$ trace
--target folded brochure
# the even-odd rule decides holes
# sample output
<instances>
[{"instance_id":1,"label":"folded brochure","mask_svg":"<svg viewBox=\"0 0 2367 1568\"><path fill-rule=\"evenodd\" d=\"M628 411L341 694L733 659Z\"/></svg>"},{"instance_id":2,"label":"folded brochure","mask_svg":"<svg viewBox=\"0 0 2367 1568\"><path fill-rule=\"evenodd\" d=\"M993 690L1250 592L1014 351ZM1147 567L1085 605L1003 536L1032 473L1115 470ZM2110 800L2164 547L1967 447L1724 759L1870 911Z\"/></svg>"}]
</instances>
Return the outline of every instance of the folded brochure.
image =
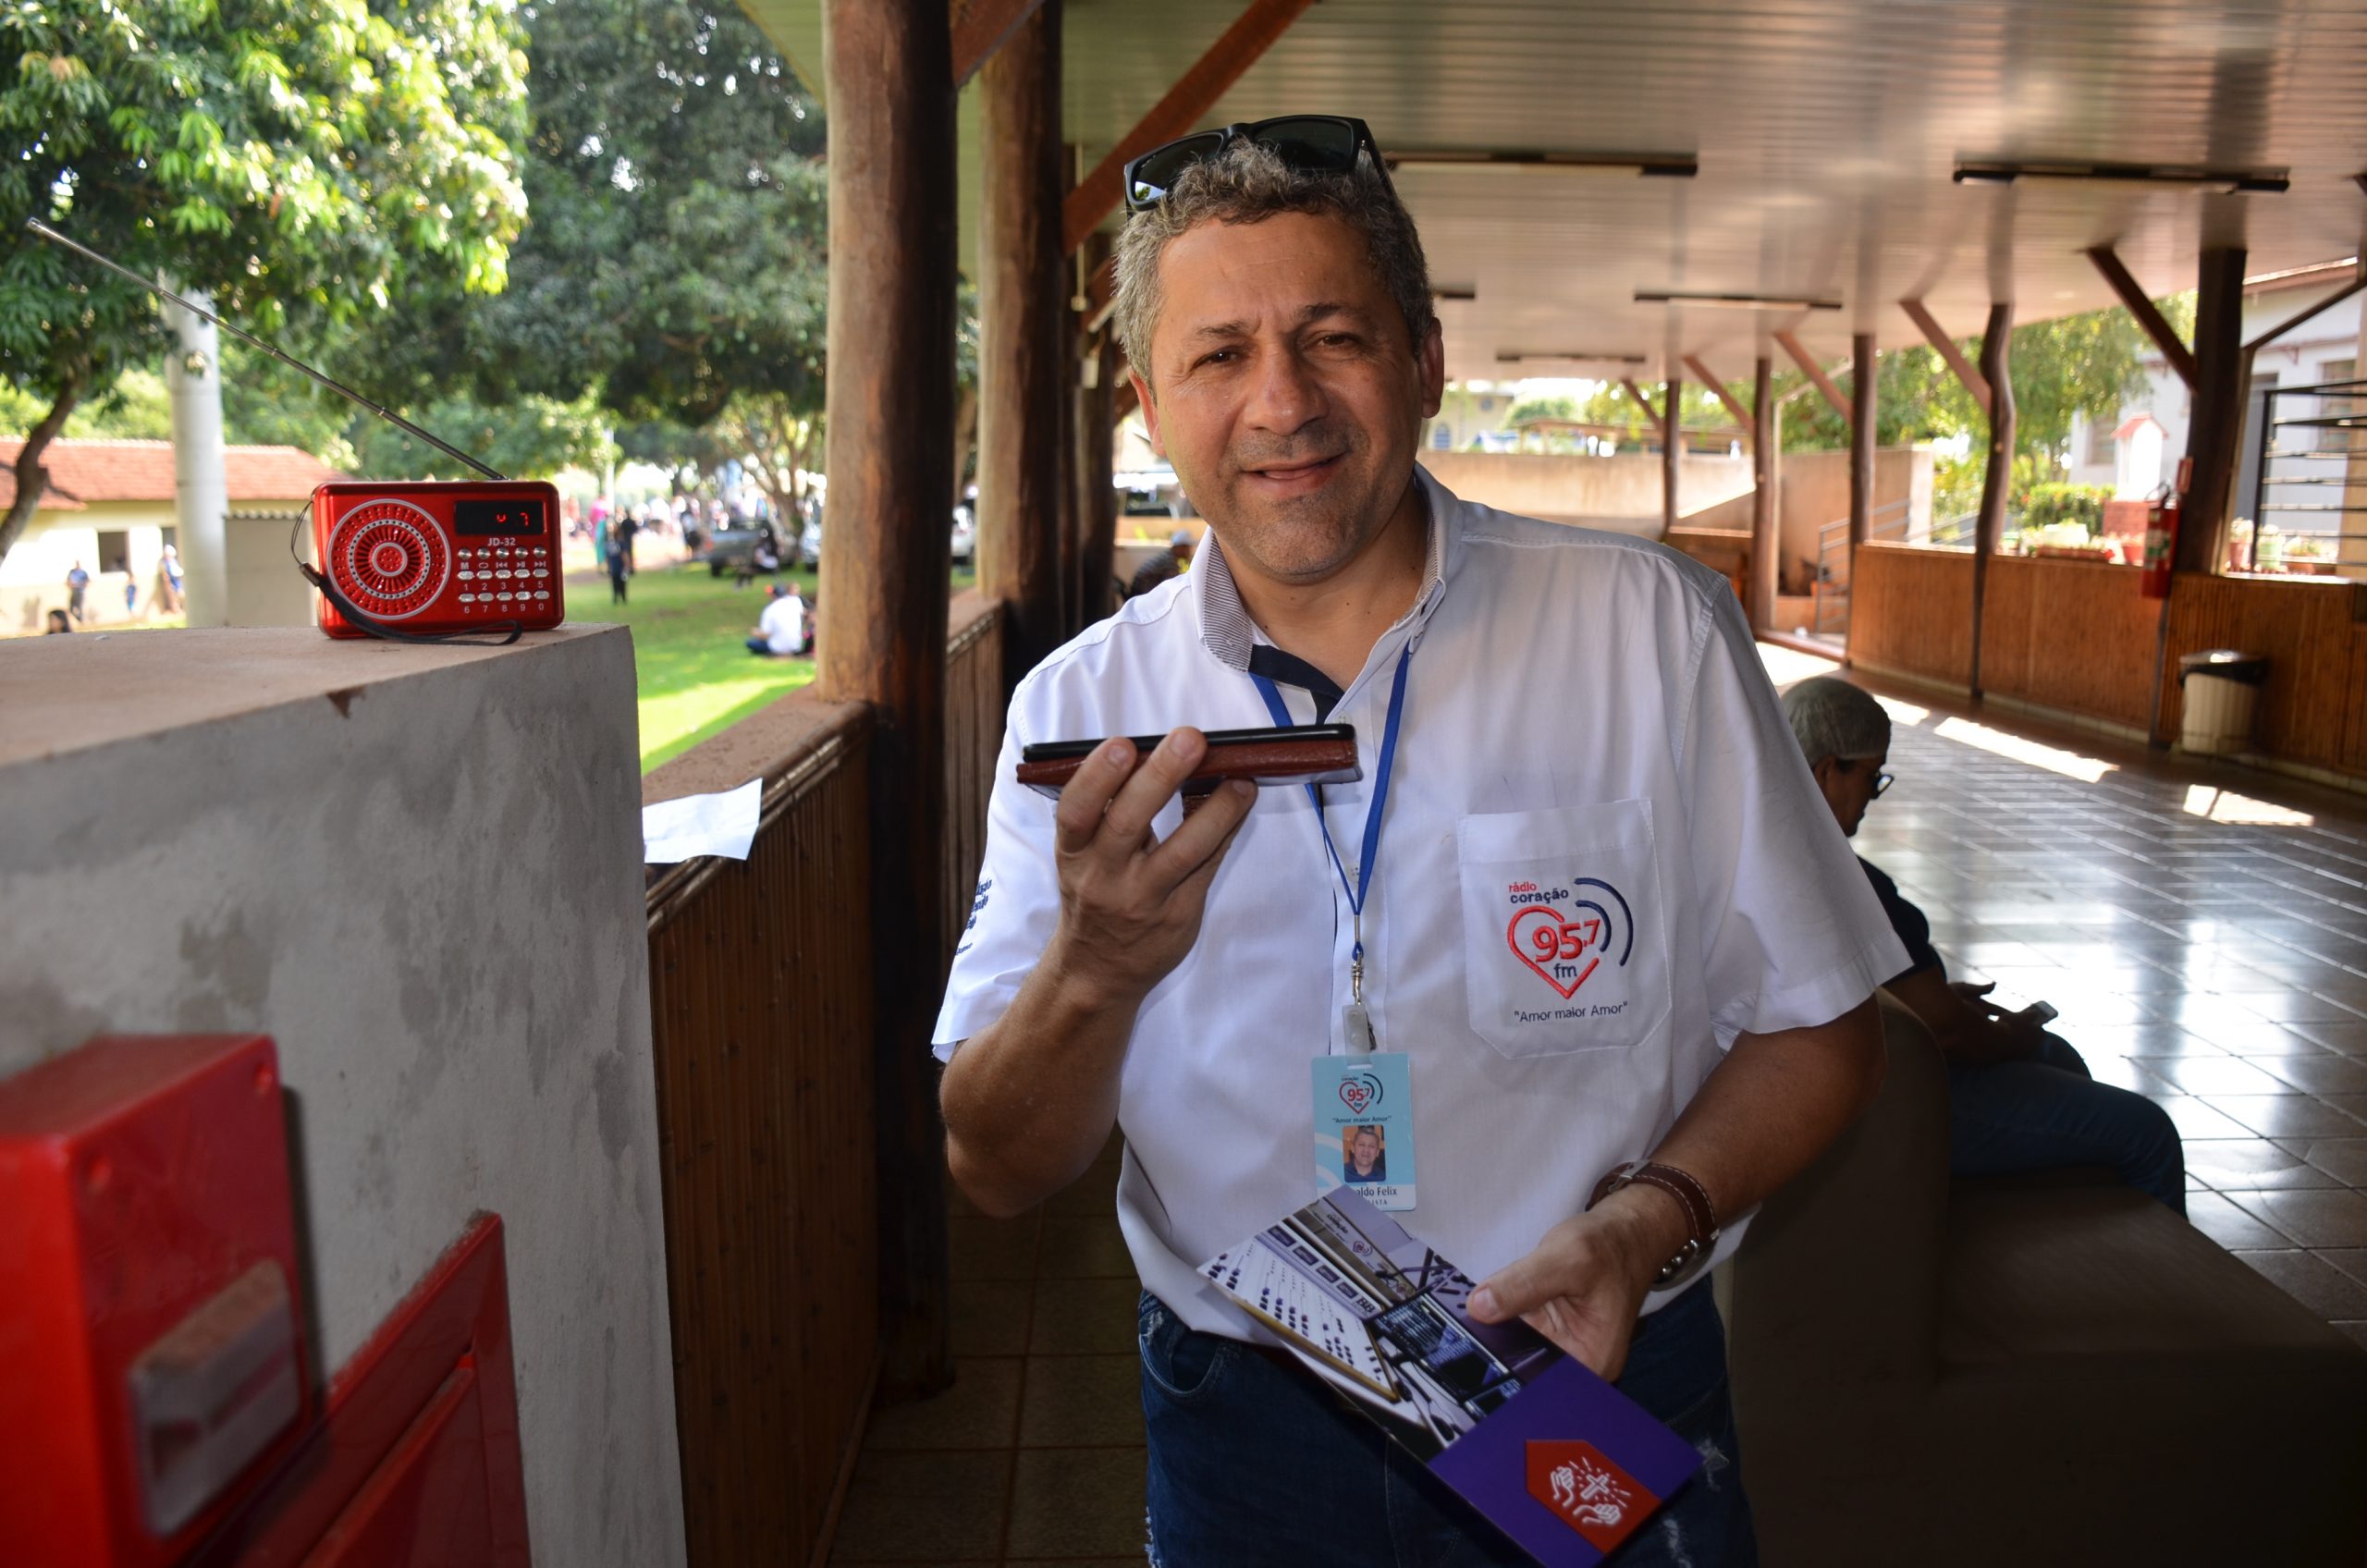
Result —
<instances>
[{"instance_id":1,"label":"folded brochure","mask_svg":"<svg viewBox=\"0 0 2367 1568\"><path fill-rule=\"evenodd\" d=\"M1465 1309L1475 1282L1390 1217L1343 1186L1203 1265L1199 1271L1279 1337L1295 1357L1359 1407L1546 1568L1591 1568L1701 1468L1695 1448L1524 1323L1481 1324Z\"/></svg>"}]
</instances>

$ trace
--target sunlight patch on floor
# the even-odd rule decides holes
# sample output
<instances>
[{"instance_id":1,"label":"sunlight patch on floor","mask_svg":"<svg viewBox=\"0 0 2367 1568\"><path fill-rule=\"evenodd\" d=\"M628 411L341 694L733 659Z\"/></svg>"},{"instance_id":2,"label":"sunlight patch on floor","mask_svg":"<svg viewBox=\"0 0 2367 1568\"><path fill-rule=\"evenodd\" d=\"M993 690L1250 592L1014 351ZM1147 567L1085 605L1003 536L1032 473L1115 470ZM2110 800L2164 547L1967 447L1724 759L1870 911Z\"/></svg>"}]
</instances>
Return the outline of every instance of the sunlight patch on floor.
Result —
<instances>
[{"instance_id":1,"label":"sunlight patch on floor","mask_svg":"<svg viewBox=\"0 0 2367 1568\"><path fill-rule=\"evenodd\" d=\"M1778 644L1759 643L1758 651L1771 681L1780 688L1811 677L1835 674L1839 668L1837 661Z\"/></svg>"},{"instance_id":2,"label":"sunlight patch on floor","mask_svg":"<svg viewBox=\"0 0 2367 1568\"><path fill-rule=\"evenodd\" d=\"M2117 769L2113 764L2042 743L1960 717L1949 717L1935 731L1940 738L1973 747L2087 783L2093 783Z\"/></svg>"},{"instance_id":3,"label":"sunlight patch on floor","mask_svg":"<svg viewBox=\"0 0 2367 1568\"><path fill-rule=\"evenodd\" d=\"M2315 826L2314 815L2200 783L2187 789L2182 808L2186 813L2218 823L2306 827Z\"/></svg>"}]
</instances>

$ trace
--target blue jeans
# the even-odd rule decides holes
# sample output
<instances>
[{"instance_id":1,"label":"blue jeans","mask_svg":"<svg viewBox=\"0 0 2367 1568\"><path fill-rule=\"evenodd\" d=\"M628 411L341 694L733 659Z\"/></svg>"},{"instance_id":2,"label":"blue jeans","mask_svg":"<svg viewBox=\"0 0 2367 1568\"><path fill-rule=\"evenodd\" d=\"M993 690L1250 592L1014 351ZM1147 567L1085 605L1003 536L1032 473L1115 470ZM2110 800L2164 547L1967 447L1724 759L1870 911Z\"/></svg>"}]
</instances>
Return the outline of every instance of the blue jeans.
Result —
<instances>
[{"instance_id":1,"label":"blue jeans","mask_svg":"<svg viewBox=\"0 0 2367 1568\"><path fill-rule=\"evenodd\" d=\"M2079 1165L2111 1165L2128 1183L2149 1194L2183 1217L2186 1211L2182 1145L2176 1128L2164 1109L2140 1094L2093 1082L2080 1056L2064 1040L2048 1034L2039 1052L2030 1059L1983 1065L1949 1064L1951 1170L1955 1175L1993 1175Z\"/></svg>"},{"instance_id":2,"label":"blue jeans","mask_svg":"<svg viewBox=\"0 0 2367 1568\"><path fill-rule=\"evenodd\" d=\"M1139 1305L1138 1332L1148 1452L1147 1506L1151 1562L1162 1568L1532 1568L1533 1562L1417 1460L1307 1371L1282 1366L1241 1342L1188 1329L1156 1298L1145 1293ZM1748 1506L1741 1488L1721 1322L1706 1280L1639 1324L1619 1388L1704 1453L1705 1468L1607 1561L1616 1568L1751 1568L1758 1561Z\"/></svg>"}]
</instances>

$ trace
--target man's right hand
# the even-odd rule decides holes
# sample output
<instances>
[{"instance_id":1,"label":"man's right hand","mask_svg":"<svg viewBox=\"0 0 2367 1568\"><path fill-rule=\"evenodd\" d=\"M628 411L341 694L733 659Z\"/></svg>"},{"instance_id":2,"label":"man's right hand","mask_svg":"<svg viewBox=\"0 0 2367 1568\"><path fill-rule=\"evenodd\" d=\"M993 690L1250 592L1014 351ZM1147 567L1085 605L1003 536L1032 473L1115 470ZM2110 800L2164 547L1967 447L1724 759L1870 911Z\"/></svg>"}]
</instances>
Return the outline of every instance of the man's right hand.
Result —
<instances>
[{"instance_id":1,"label":"man's right hand","mask_svg":"<svg viewBox=\"0 0 2367 1568\"><path fill-rule=\"evenodd\" d=\"M1061 792L1056 812L1055 850L1061 900L1061 922L1043 962L1059 981L1080 988L1091 1006L1136 1003L1184 959L1198 937L1208 885L1256 798L1257 787L1242 779L1225 782L1164 841L1152 838L1151 822L1188 780L1207 753L1202 732L1187 727L1174 730L1144 758L1122 736L1104 742L1079 768Z\"/></svg>"},{"instance_id":2,"label":"man's right hand","mask_svg":"<svg viewBox=\"0 0 2367 1568\"><path fill-rule=\"evenodd\" d=\"M1209 883L1256 797L1253 784L1229 780L1163 841L1153 838L1150 825L1206 756L1206 738L1189 728L1172 732L1145 759L1123 738L1108 741L1083 764L1063 790L1056 811L1055 845L1061 907L1056 932L1004 1015L958 1047L939 1084L950 1170L966 1194L988 1215L1014 1216L1076 1179L1103 1146L1116 1120L1126 1046L1141 1000L1188 953L1198 936Z\"/></svg>"}]
</instances>

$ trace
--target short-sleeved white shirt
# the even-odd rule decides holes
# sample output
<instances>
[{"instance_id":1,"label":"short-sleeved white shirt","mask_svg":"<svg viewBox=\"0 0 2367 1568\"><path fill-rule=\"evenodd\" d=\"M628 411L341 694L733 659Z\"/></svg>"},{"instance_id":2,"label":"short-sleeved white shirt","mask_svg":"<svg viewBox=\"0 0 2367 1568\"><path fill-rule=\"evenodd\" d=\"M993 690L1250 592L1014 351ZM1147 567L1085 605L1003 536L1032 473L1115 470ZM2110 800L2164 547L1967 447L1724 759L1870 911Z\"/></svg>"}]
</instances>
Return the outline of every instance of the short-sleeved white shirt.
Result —
<instances>
[{"instance_id":1,"label":"short-sleeved white shirt","mask_svg":"<svg viewBox=\"0 0 2367 1568\"><path fill-rule=\"evenodd\" d=\"M1607 1168L1650 1154L1740 1032L1766 1033L1831 1022L1906 965L1903 952L1799 753L1725 580L1659 545L1466 505L1419 470L1431 521L1427 582L1414 607L1380 639L1329 717L1355 727L1365 779L1322 791L1332 837L1353 877L1397 656L1415 639L1398 751L1363 925L1368 1003L1380 1048L1411 1056L1420 1200L1407 1225L1477 1278L1522 1256L1585 1202ZM1198 942L1140 1007L1122 1072L1120 1221L1144 1283L1194 1328L1246 1340L1265 1337L1194 1268L1315 1196L1309 1057L1343 1050L1352 919L1304 789L1265 789L1212 882ZM1053 801L1011 781L1021 747L1034 741L1270 724L1247 663L1260 633L1246 615L1213 531L1194 572L1134 601L1054 654L1017 688L994 783L982 877L935 1033L940 1059L1005 1012L1056 927ZM1282 686L1296 722L1312 720L1312 699ZM1741 1239L1741 1216L1725 1226L1719 1256ZM1181 810L1171 802L1154 830L1172 832Z\"/></svg>"},{"instance_id":2,"label":"short-sleeved white shirt","mask_svg":"<svg viewBox=\"0 0 2367 1568\"><path fill-rule=\"evenodd\" d=\"M766 639L770 652L776 655L795 655L803 652L804 647L803 619L805 607L801 597L792 593L772 600L760 615L759 631Z\"/></svg>"}]
</instances>

